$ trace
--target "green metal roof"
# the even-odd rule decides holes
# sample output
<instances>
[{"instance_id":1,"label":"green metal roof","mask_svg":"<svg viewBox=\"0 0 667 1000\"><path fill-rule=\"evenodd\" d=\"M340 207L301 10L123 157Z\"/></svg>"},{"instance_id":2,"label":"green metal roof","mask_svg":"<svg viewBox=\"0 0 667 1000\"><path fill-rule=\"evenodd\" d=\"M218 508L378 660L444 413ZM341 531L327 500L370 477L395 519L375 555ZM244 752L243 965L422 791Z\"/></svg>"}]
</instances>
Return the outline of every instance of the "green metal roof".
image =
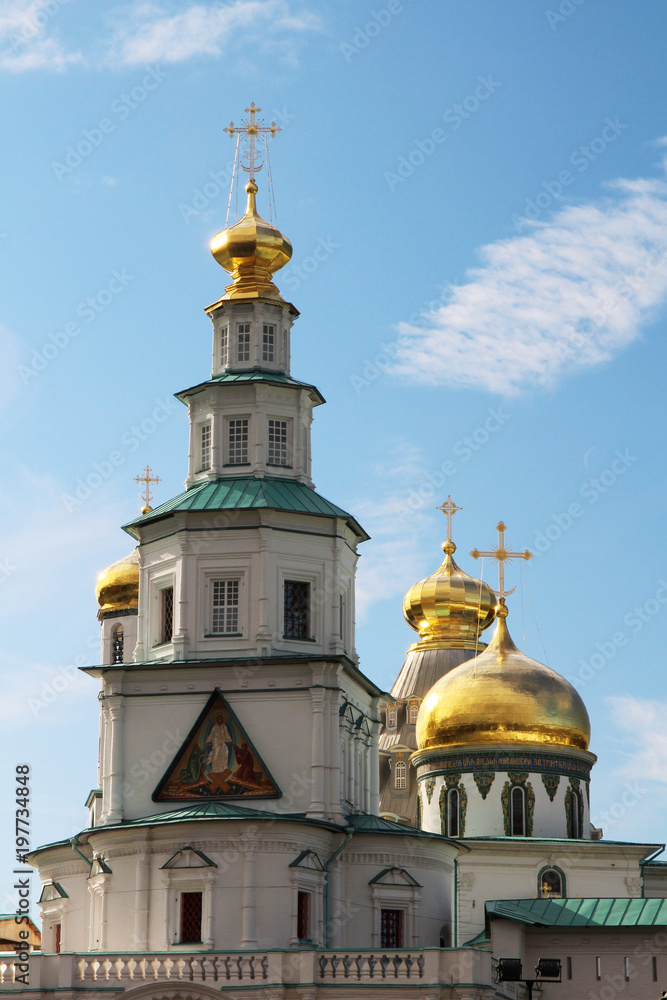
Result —
<instances>
[{"instance_id":1,"label":"green metal roof","mask_svg":"<svg viewBox=\"0 0 667 1000\"><path fill-rule=\"evenodd\" d=\"M523 899L486 901L487 914L514 920L527 924L546 926L571 927L624 927L667 926L667 899L621 898L568 898L564 899Z\"/></svg>"},{"instance_id":2,"label":"green metal roof","mask_svg":"<svg viewBox=\"0 0 667 1000\"><path fill-rule=\"evenodd\" d=\"M318 405L326 401L316 386L294 379L285 373L259 368L254 368L249 370L235 371L229 371L213 376L208 380L175 394L178 399L182 401L182 398L211 384L258 383L269 383L285 385L290 387L307 389L313 392L318 398Z\"/></svg>"},{"instance_id":3,"label":"green metal roof","mask_svg":"<svg viewBox=\"0 0 667 1000\"><path fill-rule=\"evenodd\" d=\"M349 827L353 828L355 832L380 833L396 834L404 836L440 838L440 834L434 834L400 823L388 820L375 815L365 814L356 814L349 817Z\"/></svg>"},{"instance_id":4,"label":"green metal roof","mask_svg":"<svg viewBox=\"0 0 667 1000\"><path fill-rule=\"evenodd\" d=\"M365 540L369 537L356 520L348 513L319 495L311 488L295 480L277 477L258 478L246 476L235 478L226 478L202 483L123 526L127 532L137 538L135 526L146 524L175 513L189 511L214 511L264 508L345 519L359 537Z\"/></svg>"}]
</instances>

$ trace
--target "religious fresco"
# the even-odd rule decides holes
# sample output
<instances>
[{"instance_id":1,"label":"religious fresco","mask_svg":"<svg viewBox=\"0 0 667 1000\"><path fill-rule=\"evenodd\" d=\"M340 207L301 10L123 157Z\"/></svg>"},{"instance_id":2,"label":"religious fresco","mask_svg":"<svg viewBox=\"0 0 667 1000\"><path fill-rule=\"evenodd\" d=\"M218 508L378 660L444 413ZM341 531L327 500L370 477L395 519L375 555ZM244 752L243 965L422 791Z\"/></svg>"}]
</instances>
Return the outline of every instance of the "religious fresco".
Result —
<instances>
[{"instance_id":1,"label":"religious fresco","mask_svg":"<svg viewBox=\"0 0 667 1000\"><path fill-rule=\"evenodd\" d=\"M260 798L279 797L281 793L239 721L219 691L215 691L211 697L153 795L153 801L165 801L219 798Z\"/></svg>"}]
</instances>

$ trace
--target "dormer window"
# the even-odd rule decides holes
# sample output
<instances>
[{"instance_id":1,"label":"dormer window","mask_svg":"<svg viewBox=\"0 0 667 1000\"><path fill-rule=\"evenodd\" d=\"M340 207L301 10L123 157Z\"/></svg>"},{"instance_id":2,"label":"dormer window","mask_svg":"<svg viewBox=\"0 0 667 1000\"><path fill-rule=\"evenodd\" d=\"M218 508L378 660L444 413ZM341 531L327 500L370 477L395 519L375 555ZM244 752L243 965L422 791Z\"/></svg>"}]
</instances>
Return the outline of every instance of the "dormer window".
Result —
<instances>
[{"instance_id":1,"label":"dormer window","mask_svg":"<svg viewBox=\"0 0 667 1000\"><path fill-rule=\"evenodd\" d=\"M211 465L211 423L206 423L201 426L200 431L200 456L199 471L206 471L210 469Z\"/></svg>"},{"instance_id":2,"label":"dormer window","mask_svg":"<svg viewBox=\"0 0 667 1000\"><path fill-rule=\"evenodd\" d=\"M416 725L419 712L419 704L416 702L411 702L409 708L409 725Z\"/></svg>"},{"instance_id":3,"label":"dormer window","mask_svg":"<svg viewBox=\"0 0 667 1000\"><path fill-rule=\"evenodd\" d=\"M395 705L391 705L387 708L386 721L386 726L388 730L392 730L396 729L397 723L397 711Z\"/></svg>"},{"instance_id":4,"label":"dormer window","mask_svg":"<svg viewBox=\"0 0 667 1000\"><path fill-rule=\"evenodd\" d=\"M250 362L250 323L239 323L237 326L237 362Z\"/></svg>"},{"instance_id":5,"label":"dormer window","mask_svg":"<svg viewBox=\"0 0 667 1000\"><path fill-rule=\"evenodd\" d=\"M275 326L271 324L263 324L262 353L262 360L265 362L274 362L275 348Z\"/></svg>"},{"instance_id":6,"label":"dormer window","mask_svg":"<svg viewBox=\"0 0 667 1000\"><path fill-rule=\"evenodd\" d=\"M407 786L407 768L404 761L400 760L396 762L394 773L394 784L396 789L405 789Z\"/></svg>"}]
</instances>

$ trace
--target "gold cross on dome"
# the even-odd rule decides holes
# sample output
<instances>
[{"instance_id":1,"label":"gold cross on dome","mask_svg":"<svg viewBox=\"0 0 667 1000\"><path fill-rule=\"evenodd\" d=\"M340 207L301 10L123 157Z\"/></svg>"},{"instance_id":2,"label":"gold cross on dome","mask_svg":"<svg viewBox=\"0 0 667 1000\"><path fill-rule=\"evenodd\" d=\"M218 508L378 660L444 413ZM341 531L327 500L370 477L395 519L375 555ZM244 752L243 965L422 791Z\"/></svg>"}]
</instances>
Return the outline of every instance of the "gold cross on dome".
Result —
<instances>
[{"instance_id":1,"label":"gold cross on dome","mask_svg":"<svg viewBox=\"0 0 667 1000\"><path fill-rule=\"evenodd\" d=\"M435 509L442 511L445 515L447 520L447 539L451 541L452 529L452 516L458 511L462 510L462 507L457 506L452 500L450 494L446 501L440 506Z\"/></svg>"},{"instance_id":2,"label":"gold cross on dome","mask_svg":"<svg viewBox=\"0 0 667 1000\"><path fill-rule=\"evenodd\" d=\"M229 127L223 130L232 136L237 133L241 139L248 140L248 148L245 153L246 163L241 162L241 166L250 176L250 180L254 179L254 175L262 169L264 163L257 163L258 155L255 145L256 138L269 134L273 137L282 130L273 120L270 126L265 126L262 119L256 119L256 115L262 110L253 103L244 111L249 115L249 119L243 119L241 126L235 126L232 121Z\"/></svg>"},{"instance_id":3,"label":"gold cross on dome","mask_svg":"<svg viewBox=\"0 0 667 1000\"><path fill-rule=\"evenodd\" d=\"M523 552L510 552L505 547L504 534L506 530L506 526L501 520L496 526L499 536L499 543L494 551L481 552L476 549L469 554L474 558L489 557L498 561L499 586L496 592L497 596L502 599L515 591L516 587L509 591L505 591L504 578L504 569L505 563L517 558L521 558L527 561L532 558L532 554L527 549Z\"/></svg>"},{"instance_id":4,"label":"gold cross on dome","mask_svg":"<svg viewBox=\"0 0 667 1000\"><path fill-rule=\"evenodd\" d=\"M143 482L143 494L142 498L145 506L141 509L143 514L147 513L151 511L150 503L153 497L150 491L151 484L156 484L162 481L159 476L151 476L151 470L149 466L146 466L142 475L134 476L134 481L141 485Z\"/></svg>"}]
</instances>

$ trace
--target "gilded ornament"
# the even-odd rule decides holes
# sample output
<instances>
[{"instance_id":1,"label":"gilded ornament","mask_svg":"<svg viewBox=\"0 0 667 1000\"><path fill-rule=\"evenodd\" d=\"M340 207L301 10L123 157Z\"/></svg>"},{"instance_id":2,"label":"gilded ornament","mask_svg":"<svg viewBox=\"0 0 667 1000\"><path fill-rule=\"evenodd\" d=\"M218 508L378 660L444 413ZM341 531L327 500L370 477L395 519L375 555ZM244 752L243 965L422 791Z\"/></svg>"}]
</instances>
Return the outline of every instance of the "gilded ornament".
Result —
<instances>
[{"instance_id":1,"label":"gilded ornament","mask_svg":"<svg viewBox=\"0 0 667 1000\"><path fill-rule=\"evenodd\" d=\"M495 772L491 771L487 772L473 772L473 778L483 800L485 800L491 788L495 778Z\"/></svg>"},{"instance_id":2,"label":"gilded ornament","mask_svg":"<svg viewBox=\"0 0 667 1000\"><path fill-rule=\"evenodd\" d=\"M430 805L435 787L436 782L436 778L427 778L424 783L427 799L428 804Z\"/></svg>"}]
</instances>

